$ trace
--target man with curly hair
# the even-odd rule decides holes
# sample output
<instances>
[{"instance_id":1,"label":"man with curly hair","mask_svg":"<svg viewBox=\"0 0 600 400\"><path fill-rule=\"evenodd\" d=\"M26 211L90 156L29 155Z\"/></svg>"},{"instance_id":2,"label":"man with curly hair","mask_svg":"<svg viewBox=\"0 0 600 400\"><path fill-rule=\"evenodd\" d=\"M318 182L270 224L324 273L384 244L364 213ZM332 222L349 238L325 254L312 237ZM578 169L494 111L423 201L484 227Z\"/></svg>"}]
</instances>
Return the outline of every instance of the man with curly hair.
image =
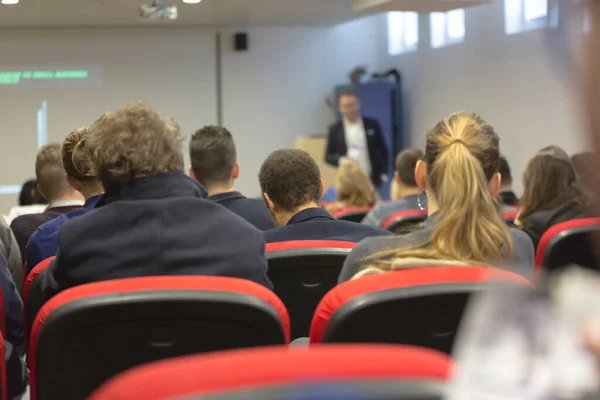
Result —
<instances>
[{"instance_id":1,"label":"man with curly hair","mask_svg":"<svg viewBox=\"0 0 600 400\"><path fill-rule=\"evenodd\" d=\"M271 288L264 251L265 243L261 232L245 220L207 198L207 194L199 184L183 173L184 165L179 128L172 120L162 118L150 105L143 103L131 103L113 112L106 113L92 125L86 142L97 175L107 192L92 211L66 222L59 232L59 249L55 262L50 265L44 279L44 295L48 298L65 289L86 283L132 277L178 275L224 276L250 280Z\"/></svg>"}]
</instances>

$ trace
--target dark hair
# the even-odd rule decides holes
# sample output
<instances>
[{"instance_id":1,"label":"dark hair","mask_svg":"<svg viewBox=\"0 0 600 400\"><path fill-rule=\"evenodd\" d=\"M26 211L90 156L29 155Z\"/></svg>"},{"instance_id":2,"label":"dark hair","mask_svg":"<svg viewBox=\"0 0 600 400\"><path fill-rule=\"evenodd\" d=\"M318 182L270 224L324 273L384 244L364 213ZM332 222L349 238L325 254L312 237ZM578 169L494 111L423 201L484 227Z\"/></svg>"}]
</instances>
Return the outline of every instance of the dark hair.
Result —
<instances>
[{"instance_id":1,"label":"dark hair","mask_svg":"<svg viewBox=\"0 0 600 400\"><path fill-rule=\"evenodd\" d=\"M267 194L276 205L286 211L294 211L299 207L310 202L319 202L321 195L321 177L319 168L311 156L305 151L294 149L285 149L272 152L262 165L259 174L259 180L262 192Z\"/></svg>"},{"instance_id":2,"label":"dark hair","mask_svg":"<svg viewBox=\"0 0 600 400\"><path fill-rule=\"evenodd\" d=\"M192 168L197 179L204 186L213 184L226 182L230 179L233 168L237 160L236 147L231 134L225 127L211 126L206 126L194 133L191 139L189 147Z\"/></svg>"},{"instance_id":3,"label":"dark hair","mask_svg":"<svg viewBox=\"0 0 600 400\"><path fill-rule=\"evenodd\" d=\"M63 166L62 159L62 145L58 143L49 143L39 149L36 158L35 168L38 185L41 191L50 202L73 191L66 179L66 173Z\"/></svg>"},{"instance_id":4,"label":"dark hair","mask_svg":"<svg viewBox=\"0 0 600 400\"><path fill-rule=\"evenodd\" d=\"M32 205L39 204L47 204L47 202L41 195L37 187L37 181L32 179L25 182L22 187L19 197L19 205L22 206ZM35 193L32 195L32 191Z\"/></svg>"},{"instance_id":5,"label":"dark hair","mask_svg":"<svg viewBox=\"0 0 600 400\"><path fill-rule=\"evenodd\" d=\"M405 149L398 154L395 161L395 168L403 184L413 187L416 187L417 185L415 177L415 169L418 161L423 160L424 156L423 150L415 149Z\"/></svg>"},{"instance_id":6,"label":"dark hair","mask_svg":"<svg viewBox=\"0 0 600 400\"><path fill-rule=\"evenodd\" d=\"M577 176L572 162L567 153L561 148L557 146L548 146L538 151L529 161L523 175L524 192L520 200L521 206L519 221L523 222L528 216L539 211L550 210L572 201L583 202L583 197L578 186Z\"/></svg>"},{"instance_id":7,"label":"dark hair","mask_svg":"<svg viewBox=\"0 0 600 400\"><path fill-rule=\"evenodd\" d=\"M356 97L357 99L357 95L355 91L351 89L345 89L347 90L342 90L338 95L338 102L341 97L347 96Z\"/></svg>"},{"instance_id":8,"label":"dark hair","mask_svg":"<svg viewBox=\"0 0 600 400\"><path fill-rule=\"evenodd\" d=\"M172 120L168 118L163 118L147 103L135 102L126 105L118 110L104 114L90 128L90 133L86 140L92 150L92 161L96 168L97 175L107 190L124 185L136 178L150 175L174 172L183 172L183 155L181 149L181 137L179 133L179 126Z\"/></svg>"},{"instance_id":9,"label":"dark hair","mask_svg":"<svg viewBox=\"0 0 600 400\"><path fill-rule=\"evenodd\" d=\"M508 184L508 185L512 184L513 180L510 167L508 162L505 157L501 156L499 160L498 169L498 170L501 175L501 184L503 185Z\"/></svg>"}]
</instances>

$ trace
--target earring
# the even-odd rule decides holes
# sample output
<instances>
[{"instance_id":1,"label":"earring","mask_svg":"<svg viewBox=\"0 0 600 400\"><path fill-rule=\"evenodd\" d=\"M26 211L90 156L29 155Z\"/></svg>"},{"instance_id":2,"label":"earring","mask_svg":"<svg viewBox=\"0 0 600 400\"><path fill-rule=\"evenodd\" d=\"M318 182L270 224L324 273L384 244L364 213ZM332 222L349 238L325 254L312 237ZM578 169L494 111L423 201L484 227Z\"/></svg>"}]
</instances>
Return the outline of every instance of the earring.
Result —
<instances>
[{"instance_id":1,"label":"earring","mask_svg":"<svg viewBox=\"0 0 600 400\"><path fill-rule=\"evenodd\" d=\"M422 203L421 199L421 195L423 194L427 195L426 189L418 194L417 201L418 206L420 210L425 210L425 208Z\"/></svg>"}]
</instances>

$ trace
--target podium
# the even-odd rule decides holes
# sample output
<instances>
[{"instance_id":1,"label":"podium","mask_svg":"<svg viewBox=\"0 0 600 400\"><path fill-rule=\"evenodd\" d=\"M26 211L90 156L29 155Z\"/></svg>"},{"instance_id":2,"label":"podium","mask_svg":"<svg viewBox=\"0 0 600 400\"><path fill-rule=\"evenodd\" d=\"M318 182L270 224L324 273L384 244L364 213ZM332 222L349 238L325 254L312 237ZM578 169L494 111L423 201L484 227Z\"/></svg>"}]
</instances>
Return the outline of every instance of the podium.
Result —
<instances>
[{"instance_id":1,"label":"podium","mask_svg":"<svg viewBox=\"0 0 600 400\"><path fill-rule=\"evenodd\" d=\"M301 137L296 139L294 147L308 152L316 162L320 169L322 180L323 178L325 189L335 186L335 178L337 170L338 169L326 163L324 159L327 143L327 138L323 137L316 138L308 137Z\"/></svg>"}]
</instances>

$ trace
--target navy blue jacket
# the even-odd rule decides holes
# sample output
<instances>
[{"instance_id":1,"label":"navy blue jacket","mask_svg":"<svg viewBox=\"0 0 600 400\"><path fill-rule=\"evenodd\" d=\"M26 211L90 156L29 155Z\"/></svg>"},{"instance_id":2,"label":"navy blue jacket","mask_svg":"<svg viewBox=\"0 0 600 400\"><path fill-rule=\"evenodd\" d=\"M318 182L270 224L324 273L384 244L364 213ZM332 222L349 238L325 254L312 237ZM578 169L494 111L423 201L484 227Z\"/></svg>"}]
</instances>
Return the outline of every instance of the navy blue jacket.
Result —
<instances>
[{"instance_id":1,"label":"navy blue jacket","mask_svg":"<svg viewBox=\"0 0 600 400\"><path fill-rule=\"evenodd\" d=\"M299 212L291 218L287 225L264 232L266 243L299 240L336 240L343 241L358 242L367 237L376 236L383 236L390 235L390 232L377 227L366 226L358 223L337 220L326 211L320 208L310 208Z\"/></svg>"},{"instance_id":2,"label":"navy blue jacket","mask_svg":"<svg viewBox=\"0 0 600 400\"><path fill-rule=\"evenodd\" d=\"M267 276L267 264L264 253L265 243L261 232L238 216L206 198L206 193L199 184L181 173L152 175L136 179L119 189L107 191L93 211L68 221L61 228L59 234L59 248L55 262L51 263L43 284L44 295L48 299L58 292L74 286L92 282L133 277L169 275L193 275L222 276L248 279L272 289L272 284Z\"/></svg>"},{"instance_id":3,"label":"navy blue jacket","mask_svg":"<svg viewBox=\"0 0 600 400\"><path fill-rule=\"evenodd\" d=\"M248 199L239 192L235 191L210 196L207 198L220 204L236 214L240 216L260 230L264 231L275 228L274 223L264 200L258 199Z\"/></svg>"},{"instance_id":4,"label":"navy blue jacket","mask_svg":"<svg viewBox=\"0 0 600 400\"><path fill-rule=\"evenodd\" d=\"M0 288L2 292L3 304L5 314L6 328L6 340L14 345L19 345L23 343L23 304L9 270L7 261L1 253L0 255Z\"/></svg>"}]
</instances>

